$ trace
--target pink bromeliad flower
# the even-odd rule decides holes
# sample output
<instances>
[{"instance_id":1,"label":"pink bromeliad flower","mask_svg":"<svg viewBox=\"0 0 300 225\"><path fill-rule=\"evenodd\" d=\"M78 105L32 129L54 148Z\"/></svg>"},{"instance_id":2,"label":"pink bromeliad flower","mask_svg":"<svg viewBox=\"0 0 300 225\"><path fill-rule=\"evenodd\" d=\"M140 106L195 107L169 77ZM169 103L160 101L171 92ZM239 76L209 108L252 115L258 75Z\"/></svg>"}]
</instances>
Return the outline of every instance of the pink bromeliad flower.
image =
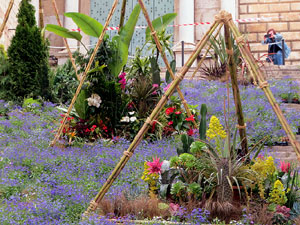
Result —
<instances>
[{"instance_id":1,"label":"pink bromeliad flower","mask_svg":"<svg viewBox=\"0 0 300 225\"><path fill-rule=\"evenodd\" d=\"M162 172L161 171L162 161L160 164L159 160L160 162L160 158L153 158L153 162L147 162L148 167L149 165L148 171L149 169L149 174L158 173Z\"/></svg>"},{"instance_id":2,"label":"pink bromeliad flower","mask_svg":"<svg viewBox=\"0 0 300 225\"><path fill-rule=\"evenodd\" d=\"M281 171L287 173L289 171L290 167L290 163L287 163L283 161L280 161L280 167Z\"/></svg>"}]
</instances>

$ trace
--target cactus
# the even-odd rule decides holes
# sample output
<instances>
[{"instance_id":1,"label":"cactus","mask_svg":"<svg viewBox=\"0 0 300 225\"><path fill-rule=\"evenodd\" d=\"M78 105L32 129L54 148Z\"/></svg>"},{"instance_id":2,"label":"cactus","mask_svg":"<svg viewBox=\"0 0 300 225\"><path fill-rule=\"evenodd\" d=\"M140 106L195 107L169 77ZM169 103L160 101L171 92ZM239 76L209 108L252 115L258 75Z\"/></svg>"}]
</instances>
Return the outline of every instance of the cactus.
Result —
<instances>
[{"instance_id":1,"label":"cactus","mask_svg":"<svg viewBox=\"0 0 300 225\"><path fill-rule=\"evenodd\" d=\"M191 136L189 136L186 134L182 134L181 137L182 146L181 147L177 147L177 152L178 156L184 153L190 153L190 148L191 144L195 141L194 140Z\"/></svg>"},{"instance_id":2,"label":"cactus","mask_svg":"<svg viewBox=\"0 0 300 225\"><path fill-rule=\"evenodd\" d=\"M154 84L158 84L156 85L160 86L160 81L161 83L160 76L160 69L158 64L155 58L156 57L150 57L151 69L150 69L152 76L152 83Z\"/></svg>"},{"instance_id":3,"label":"cactus","mask_svg":"<svg viewBox=\"0 0 300 225\"><path fill-rule=\"evenodd\" d=\"M201 106L201 110L200 111L201 117L199 129L199 135L201 140L206 140L206 132L207 126L206 122L207 108L206 104L202 104Z\"/></svg>"}]
</instances>

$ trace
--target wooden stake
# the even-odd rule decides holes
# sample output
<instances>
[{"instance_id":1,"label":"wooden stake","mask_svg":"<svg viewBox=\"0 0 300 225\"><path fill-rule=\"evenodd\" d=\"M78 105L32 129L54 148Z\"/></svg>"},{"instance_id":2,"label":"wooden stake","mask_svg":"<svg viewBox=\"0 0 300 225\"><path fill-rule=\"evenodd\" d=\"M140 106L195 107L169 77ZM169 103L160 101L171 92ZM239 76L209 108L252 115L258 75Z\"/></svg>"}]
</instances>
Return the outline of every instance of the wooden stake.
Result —
<instances>
[{"instance_id":1,"label":"wooden stake","mask_svg":"<svg viewBox=\"0 0 300 225\"><path fill-rule=\"evenodd\" d=\"M50 146L54 146L61 134L65 125L67 119L80 92L87 75L91 67L97 52L102 42L108 26L114 13L118 3L118 0L114 0L114 2L108 16L102 31L95 48L90 58L89 62L81 79L79 85L73 98L67 112L64 117L58 130L53 141L51 142Z\"/></svg>"},{"instance_id":2,"label":"wooden stake","mask_svg":"<svg viewBox=\"0 0 300 225\"><path fill-rule=\"evenodd\" d=\"M148 13L145 6L143 1L142 0L138 0L146 20L148 24L148 26L151 32L152 37L154 38L157 48L159 51L167 68L167 69L171 76L174 81L175 77L171 67L169 63L165 53L162 49L162 47L159 41L159 39L155 30L153 26ZM176 87L176 89L182 102L189 118L192 114L187 104L187 102L184 98L184 96L179 87ZM198 128L196 121L193 121L194 127L197 128Z\"/></svg>"},{"instance_id":3,"label":"wooden stake","mask_svg":"<svg viewBox=\"0 0 300 225\"><path fill-rule=\"evenodd\" d=\"M242 155L245 156L248 152L248 146L246 134L246 126L243 113L241 100L240 95L237 79L237 66L234 60L234 53L232 43L232 39L231 39L229 27L227 22L224 23L225 31L225 37L226 49L228 57L228 66L227 64L230 73L232 86L233 93L235 106L236 114L238 122L237 129L238 127L241 143L242 151ZM232 17L230 13L231 19L232 21Z\"/></svg>"},{"instance_id":4,"label":"wooden stake","mask_svg":"<svg viewBox=\"0 0 300 225\"><path fill-rule=\"evenodd\" d=\"M251 68L252 74L254 78L258 83L258 85L264 92L273 109L285 131L297 155L299 162L300 160L300 145L291 129L291 128L288 123L270 89L268 83L264 78L263 73L259 67L258 66L253 56L249 50L245 45L245 41L243 36L241 34L238 29L235 25L232 20L228 22L228 26L229 26L239 47L240 50L243 57Z\"/></svg>"},{"instance_id":5,"label":"wooden stake","mask_svg":"<svg viewBox=\"0 0 300 225\"><path fill-rule=\"evenodd\" d=\"M79 82L81 80L80 75L79 77L77 69L74 58L73 59L72 54L70 48L66 39L67 38L63 38L64 43L66 48L68 52L69 57L71 61L73 67L76 74L76 76ZM59 13L57 8L56 1L54 0L52 0L52 2L55 13L58 25L62 27L62 24L59 17Z\"/></svg>"},{"instance_id":6,"label":"wooden stake","mask_svg":"<svg viewBox=\"0 0 300 225\"><path fill-rule=\"evenodd\" d=\"M3 22L0 28L0 40L2 36L4 30L9 17L11 11L14 3L14 0L10 0L8 8L5 14Z\"/></svg>"},{"instance_id":7,"label":"wooden stake","mask_svg":"<svg viewBox=\"0 0 300 225\"><path fill-rule=\"evenodd\" d=\"M91 213L96 210L98 206L100 201L102 200L104 196L120 173L125 166L131 156L133 155L134 151L141 141L142 141L143 137L153 122L157 117L170 96L172 95L175 89L183 79L185 75L196 59L199 54L206 44L213 33L220 23L219 21L215 21L209 30L204 36L202 40L198 43L194 51L186 63L181 69L179 73L178 73L168 89L158 103L138 133L129 147L124 153L119 162L116 166L107 180L99 192L94 199L90 202L89 206L83 216L86 217Z\"/></svg>"},{"instance_id":8,"label":"wooden stake","mask_svg":"<svg viewBox=\"0 0 300 225\"><path fill-rule=\"evenodd\" d=\"M44 27L44 20L43 16L44 16L42 5L42 0L39 0L39 25L42 30Z\"/></svg>"},{"instance_id":9,"label":"wooden stake","mask_svg":"<svg viewBox=\"0 0 300 225\"><path fill-rule=\"evenodd\" d=\"M125 15L126 10L126 6L127 0L123 0L122 4L121 13L120 20L119 29L119 33L122 27L123 27Z\"/></svg>"}]
</instances>

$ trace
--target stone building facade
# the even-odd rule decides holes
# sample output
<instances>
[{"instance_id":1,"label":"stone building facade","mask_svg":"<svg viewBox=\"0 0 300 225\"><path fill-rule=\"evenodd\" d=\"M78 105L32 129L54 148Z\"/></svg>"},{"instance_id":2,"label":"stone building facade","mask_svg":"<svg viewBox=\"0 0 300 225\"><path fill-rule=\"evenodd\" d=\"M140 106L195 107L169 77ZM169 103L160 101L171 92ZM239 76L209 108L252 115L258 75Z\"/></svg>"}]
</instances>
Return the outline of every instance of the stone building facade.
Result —
<instances>
[{"instance_id":1,"label":"stone building facade","mask_svg":"<svg viewBox=\"0 0 300 225\"><path fill-rule=\"evenodd\" d=\"M238 24L240 29L248 39L250 44L251 50L258 59L267 52L267 46L260 43L263 39L263 36L269 28L274 28L276 31L281 33L292 51L291 55L286 62L287 65L300 65L300 0L197 0L144 0L146 4L157 4L154 8L149 10L154 16L154 11L157 9L168 12L171 6L178 15L174 24L179 24L201 22L212 22L215 16L222 8L233 14L233 19L260 18L258 21L242 22ZM61 20L64 26L70 29L76 28L75 24L68 18L63 16L64 12L76 11L94 16L93 13L100 11L101 6L107 5L108 6L112 4L113 0L56 0ZM181 48L179 44L181 41L185 41L185 60L209 27L209 25L200 25L198 26L175 27L173 31L174 33L174 42L177 61L179 67L181 64ZM16 15L18 11L18 5L21 0L15 0L13 9L3 36L0 41L7 48L10 40L14 33L13 29L17 26ZM66 52L63 47L63 40L57 36L51 33L45 33L49 39L51 44L51 54L58 56L64 56ZM57 24L53 9L51 0L42 0L42 4L44 9L44 19L45 23ZM0 23L1 23L10 0L0 0ZM38 16L39 0L31 0L37 9L36 16L38 22ZM69 43L74 50L79 44L75 41L69 39ZM83 42L88 45L94 42L84 35ZM130 4L134 4L136 0L132 0ZM99 10L94 6L100 6Z\"/></svg>"}]
</instances>

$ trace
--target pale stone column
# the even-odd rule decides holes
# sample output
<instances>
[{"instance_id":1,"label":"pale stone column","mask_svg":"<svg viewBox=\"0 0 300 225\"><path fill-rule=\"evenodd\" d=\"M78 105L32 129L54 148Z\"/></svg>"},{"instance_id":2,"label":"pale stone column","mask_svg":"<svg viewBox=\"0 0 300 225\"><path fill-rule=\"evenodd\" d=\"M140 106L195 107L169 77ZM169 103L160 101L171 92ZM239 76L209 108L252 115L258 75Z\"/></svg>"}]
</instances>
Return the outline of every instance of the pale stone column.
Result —
<instances>
[{"instance_id":1,"label":"pale stone column","mask_svg":"<svg viewBox=\"0 0 300 225\"><path fill-rule=\"evenodd\" d=\"M186 62L194 48L195 38L195 27L193 26L183 26L179 27L179 41L183 41L185 42L184 49L185 47L184 62ZM178 12L179 21L178 19L179 24L193 24L194 22L194 15L195 9L194 4L194 0L179 0L179 14ZM181 49L181 44L180 44L175 48L177 67L181 67L182 58Z\"/></svg>"},{"instance_id":2,"label":"pale stone column","mask_svg":"<svg viewBox=\"0 0 300 225\"><path fill-rule=\"evenodd\" d=\"M179 3L179 23L182 24L193 24L194 22L194 0L180 0ZM194 43L194 26L183 26L179 28L179 38L182 42L183 41L191 43Z\"/></svg>"},{"instance_id":3,"label":"pale stone column","mask_svg":"<svg viewBox=\"0 0 300 225\"><path fill-rule=\"evenodd\" d=\"M65 0L65 12L79 12L79 0ZM73 29L77 29L77 25L75 24L71 18L65 17L64 22L64 27L70 30ZM77 49L71 47L75 47L79 44L78 43L76 40L72 39L67 39L68 43L71 48L71 51L75 51Z\"/></svg>"},{"instance_id":4,"label":"pale stone column","mask_svg":"<svg viewBox=\"0 0 300 225\"><path fill-rule=\"evenodd\" d=\"M238 0L221 0L221 8L222 10L226 10L228 12L232 14L232 17L234 21L237 17L236 18L237 12L237 3L236 1Z\"/></svg>"}]
</instances>

